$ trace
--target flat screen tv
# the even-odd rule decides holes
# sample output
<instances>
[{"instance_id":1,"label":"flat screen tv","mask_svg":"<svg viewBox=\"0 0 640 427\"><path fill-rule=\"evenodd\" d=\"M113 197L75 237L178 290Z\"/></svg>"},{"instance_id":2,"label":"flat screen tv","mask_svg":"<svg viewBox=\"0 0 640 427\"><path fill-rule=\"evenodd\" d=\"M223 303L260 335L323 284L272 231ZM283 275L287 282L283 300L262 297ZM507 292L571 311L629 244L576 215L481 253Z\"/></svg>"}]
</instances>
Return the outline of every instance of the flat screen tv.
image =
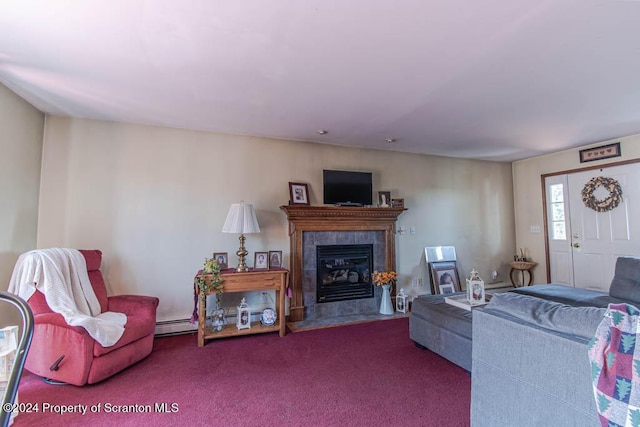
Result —
<instances>
[{"instance_id":1,"label":"flat screen tv","mask_svg":"<svg viewBox=\"0 0 640 427\"><path fill-rule=\"evenodd\" d=\"M323 170L324 197L324 204L338 205L343 206L357 206L372 205L372 173L368 172L340 171L338 170Z\"/></svg>"}]
</instances>

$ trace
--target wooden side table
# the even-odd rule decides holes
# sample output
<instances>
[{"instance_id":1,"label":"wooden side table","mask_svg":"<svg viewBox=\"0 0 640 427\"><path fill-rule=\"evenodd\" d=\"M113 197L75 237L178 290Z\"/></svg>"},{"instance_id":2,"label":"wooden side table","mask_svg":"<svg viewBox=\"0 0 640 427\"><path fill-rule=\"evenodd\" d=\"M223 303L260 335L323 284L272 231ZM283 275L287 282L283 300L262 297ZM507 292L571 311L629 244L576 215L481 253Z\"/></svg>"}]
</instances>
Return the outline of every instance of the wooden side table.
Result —
<instances>
[{"instance_id":1,"label":"wooden side table","mask_svg":"<svg viewBox=\"0 0 640 427\"><path fill-rule=\"evenodd\" d=\"M210 291L203 295L199 292L198 286L194 282L194 291L198 296L198 347L204 346L205 340L235 336L261 333L278 332L281 337L285 336L286 332L285 305L285 291L287 283L288 273L286 269L252 270L240 273L233 270L225 270L221 273L223 278L222 293L244 292L264 290L276 290L276 310L278 318L275 325L269 326L263 325L259 322L252 322L251 328L237 330L236 325L224 325L222 331L215 331L206 326L206 296L216 291ZM202 276L201 270L195 278ZM210 278L210 274L203 275Z\"/></svg>"},{"instance_id":2,"label":"wooden side table","mask_svg":"<svg viewBox=\"0 0 640 427\"><path fill-rule=\"evenodd\" d=\"M518 261L514 261L509 264L511 264L511 269L509 275L511 282L514 287L518 287L515 281L513 276L514 272L520 272L522 279L522 286L529 286L533 283L533 269L537 264L536 262ZM525 273L528 273L528 283L525 285Z\"/></svg>"}]
</instances>

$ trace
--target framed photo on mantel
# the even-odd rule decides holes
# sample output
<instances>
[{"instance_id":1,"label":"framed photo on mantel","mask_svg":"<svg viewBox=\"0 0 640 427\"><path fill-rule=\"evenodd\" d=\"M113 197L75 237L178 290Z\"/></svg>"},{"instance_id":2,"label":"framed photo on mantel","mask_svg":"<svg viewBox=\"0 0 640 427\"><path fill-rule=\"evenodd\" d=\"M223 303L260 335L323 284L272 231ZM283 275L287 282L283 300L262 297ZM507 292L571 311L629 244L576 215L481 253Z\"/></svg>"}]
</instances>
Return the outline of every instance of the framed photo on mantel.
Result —
<instances>
[{"instance_id":1,"label":"framed photo on mantel","mask_svg":"<svg viewBox=\"0 0 640 427\"><path fill-rule=\"evenodd\" d=\"M295 205L310 205L309 199L308 184L304 183L299 183L289 182L290 198L290 204Z\"/></svg>"},{"instance_id":2,"label":"framed photo on mantel","mask_svg":"<svg viewBox=\"0 0 640 427\"><path fill-rule=\"evenodd\" d=\"M382 208L390 207L391 205L391 193L388 191L379 191L378 194L378 207L384 207Z\"/></svg>"},{"instance_id":3,"label":"framed photo on mantel","mask_svg":"<svg viewBox=\"0 0 640 427\"><path fill-rule=\"evenodd\" d=\"M393 198L391 201L391 206L395 208L404 208L404 198Z\"/></svg>"}]
</instances>

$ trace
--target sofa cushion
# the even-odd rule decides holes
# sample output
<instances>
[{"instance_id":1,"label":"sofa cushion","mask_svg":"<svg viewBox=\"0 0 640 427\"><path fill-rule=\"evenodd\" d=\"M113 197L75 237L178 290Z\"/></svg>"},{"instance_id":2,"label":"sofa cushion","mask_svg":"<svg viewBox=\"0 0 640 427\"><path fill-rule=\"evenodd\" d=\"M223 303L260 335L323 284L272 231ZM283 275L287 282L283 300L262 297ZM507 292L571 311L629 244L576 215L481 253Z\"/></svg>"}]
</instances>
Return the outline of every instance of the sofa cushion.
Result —
<instances>
[{"instance_id":1,"label":"sofa cushion","mask_svg":"<svg viewBox=\"0 0 640 427\"><path fill-rule=\"evenodd\" d=\"M606 307L611 303L621 303L620 299L611 296L603 292L580 288L559 284L548 284L544 285L536 285L518 288L510 292L532 296L573 306Z\"/></svg>"},{"instance_id":2,"label":"sofa cushion","mask_svg":"<svg viewBox=\"0 0 640 427\"><path fill-rule=\"evenodd\" d=\"M465 337L471 339L472 335L472 322L471 324L472 312L446 303L443 295L426 295L415 298L412 303L411 316L415 316L424 319L430 323Z\"/></svg>"},{"instance_id":3,"label":"sofa cushion","mask_svg":"<svg viewBox=\"0 0 640 427\"><path fill-rule=\"evenodd\" d=\"M636 303L640 303L640 258L628 257L618 257L616 263L614 277L611 283L609 292L611 296L632 301Z\"/></svg>"},{"instance_id":4,"label":"sofa cushion","mask_svg":"<svg viewBox=\"0 0 640 427\"><path fill-rule=\"evenodd\" d=\"M131 343L154 333L155 329L155 317L150 318L147 313L142 313L140 314L127 315L127 320L124 332L121 338L112 346L108 347L104 347L96 341L94 345L93 353L94 357L99 357Z\"/></svg>"},{"instance_id":5,"label":"sofa cushion","mask_svg":"<svg viewBox=\"0 0 640 427\"><path fill-rule=\"evenodd\" d=\"M502 313L516 318L524 322L559 333L590 340L594 337L595 333L607 310L606 308L594 307L573 307L557 302L511 292L494 294L489 303L485 306L484 310Z\"/></svg>"}]
</instances>

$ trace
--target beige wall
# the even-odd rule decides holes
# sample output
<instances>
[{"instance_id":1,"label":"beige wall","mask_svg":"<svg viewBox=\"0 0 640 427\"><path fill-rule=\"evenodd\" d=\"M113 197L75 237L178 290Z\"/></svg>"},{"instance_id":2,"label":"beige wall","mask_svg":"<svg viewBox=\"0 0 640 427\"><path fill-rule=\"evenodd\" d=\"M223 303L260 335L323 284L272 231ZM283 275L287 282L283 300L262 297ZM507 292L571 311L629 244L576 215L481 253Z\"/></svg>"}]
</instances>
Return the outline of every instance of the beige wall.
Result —
<instances>
[{"instance_id":1,"label":"beige wall","mask_svg":"<svg viewBox=\"0 0 640 427\"><path fill-rule=\"evenodd\" d=\"M103 267L110 292L150 294L160 297L158 320L184 319L189 317L193 308L192 279L206 257L215 251L229 252L231 264L235 264L238 236L224 234L220 231L230 204L242 200L255 205L262 233L247 237L250 264L255 250L283 250L286 265L289 251L286 218L278 206L288 203L288 181L309 183L312 204L322 204L322 169L371 170L374 174L374 191L387 190L395 197L403 197L408 208L400 217L399 224L407 227L407 234L397 238L398 268L401 286L409 286L413 277L422 277L428 287L423 250L428 245L452 245L457 246L461 279L475 266L487 279L495 268L506 274L504 263L515 249L511 164L416 155L280 140L237 136L79 119L48 117L44 144L38 237L38 247L100 248L106 256ZM416 227L416 235L408 234L411 226Z\"/></svg>"},{"instance_id":2,"label":"beige wall","mask_svg":"<svg viewBox=\"0 0 640 427\"><path fill-rule=\"evenodd\" d=\"M515 209L516 242L517 248L522 248L539 264L534 271L534 283L547 283L545 252L544 215L542 200L542 190L541 175L606 164L624 160L640 158L640 135L626 137L615 139L552 154L519 161L513 163L513 177ZM579 150L586 148L608 144L621 141L621 157L586 163L579 163ZM531 233L530 229L531 225L540 225L541 233Z\"/></svg>"},{"instance_id":3,"label":"beige wall","mask_svg":"<svg viewBox=\"0 0 640 427\"><path fill-rule=\"evenodd\" d=\"M6 290L16 261L20 253L36 248L36 233L38 210L38 201L44 119L44 115L0 83L0 127L2 134L0 138L0 279L0 290ZM20 318L16 315L9 317L8 312L16 312L2 308L0 312L0 325L15 324Z\"/></svg>"}]
</instances>

